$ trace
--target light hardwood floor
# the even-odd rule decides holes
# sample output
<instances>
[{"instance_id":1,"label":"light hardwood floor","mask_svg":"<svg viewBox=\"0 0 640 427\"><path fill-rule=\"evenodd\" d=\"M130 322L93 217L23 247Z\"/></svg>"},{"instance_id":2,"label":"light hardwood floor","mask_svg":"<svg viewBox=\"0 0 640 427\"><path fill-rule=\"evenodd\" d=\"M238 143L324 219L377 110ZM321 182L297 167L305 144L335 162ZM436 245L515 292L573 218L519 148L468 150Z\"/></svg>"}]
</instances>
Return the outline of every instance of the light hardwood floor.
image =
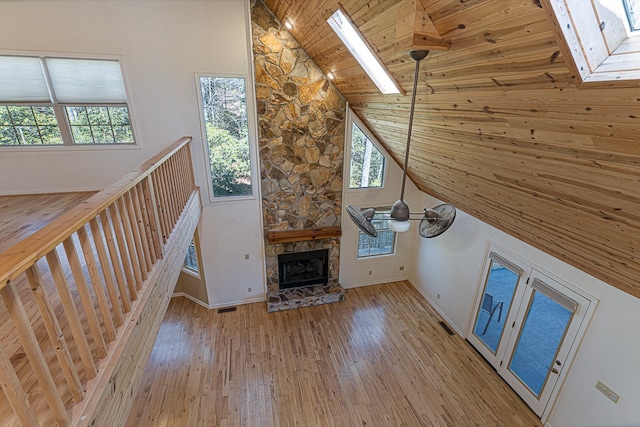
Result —
<instances>
[{"instance_id":1,"label":"light hardwood floor","mask_svg":"<svg viewBox=\"0 0 640 427\"><path fill-rule=\"evenodd\" d=\"M126 426L463 426L541 426L540 421L474 350L460 336L450 336L438 323L441 319L411 285L405 282L393 283L347 290L346 302L269 314L262 303L238 306L235 312L220 313L216 310L208 310L184 298L172 299L160 331Z\"/></svg>"},{"instance_id":2,"label":"light hardwood floor","mask_svg":"<svg viewBox=\"0 0 640 427\"><path fill-rule=\"evenodd\" d=\"M16 243L34 233L69 209L90 197L95 192L77 192L75 193L57 193L9 196L0 196L0 252L5 251Z\"/></svg>"}]
</instances>

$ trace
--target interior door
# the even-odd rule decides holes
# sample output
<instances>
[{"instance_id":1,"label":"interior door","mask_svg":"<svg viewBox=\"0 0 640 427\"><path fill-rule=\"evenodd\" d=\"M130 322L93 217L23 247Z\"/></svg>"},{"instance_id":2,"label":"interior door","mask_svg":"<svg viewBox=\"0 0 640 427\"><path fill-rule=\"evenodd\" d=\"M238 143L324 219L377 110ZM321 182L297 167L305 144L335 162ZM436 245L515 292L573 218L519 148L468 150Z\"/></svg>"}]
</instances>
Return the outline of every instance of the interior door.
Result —
<instances>
[{"instance_id":1,"label":"interior door","mask_svg":"<svg viewBox=\"0 0 640 427\"><path fill-rule=\"evenodd\" d=\"M496 250L491 250L482 273L484 280L476 303L474 321L467 339L537 414L542 415L566 366L573 347L590 305L590 300L531 267L525 263Z\"/></svg>"}]
</instances>

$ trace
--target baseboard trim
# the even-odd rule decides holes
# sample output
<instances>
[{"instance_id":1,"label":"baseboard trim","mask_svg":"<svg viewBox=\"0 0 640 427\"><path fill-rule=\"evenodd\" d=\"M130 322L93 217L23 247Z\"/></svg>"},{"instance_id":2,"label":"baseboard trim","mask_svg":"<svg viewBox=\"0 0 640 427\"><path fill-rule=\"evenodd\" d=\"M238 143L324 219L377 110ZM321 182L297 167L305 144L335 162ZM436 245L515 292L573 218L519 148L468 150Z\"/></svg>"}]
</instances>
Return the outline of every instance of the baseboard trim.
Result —
<instances>
[{"instance_id":1,"label":"baseboard trim","mask_svg":"<svg viewBox=\"0 0 640 427\"><path fill-rule=\"evenodd\" d=\"M172 298L175 297L184 297L210 310L215 309L228 307L259 302L265 302L265 296L261 295L251 299L234 302L223 303L219 304L215 304L209 305L198 299L184 292L177 292L172 294Z\"/></svg>"},{"instance_id":2,"label":"baseboard trim","mask_svg":"<svg viewBox=\"0 0 640 427\"><path fill-rule=\"evenodd\" d=\"M456 333L462 337L464 337L464 333L453 323L437 305L433 300L428 297L428 295L423 292L421 288L417 286L409 279L406 279L434 309L447 323Z\"/></svg>"}]
</instances>

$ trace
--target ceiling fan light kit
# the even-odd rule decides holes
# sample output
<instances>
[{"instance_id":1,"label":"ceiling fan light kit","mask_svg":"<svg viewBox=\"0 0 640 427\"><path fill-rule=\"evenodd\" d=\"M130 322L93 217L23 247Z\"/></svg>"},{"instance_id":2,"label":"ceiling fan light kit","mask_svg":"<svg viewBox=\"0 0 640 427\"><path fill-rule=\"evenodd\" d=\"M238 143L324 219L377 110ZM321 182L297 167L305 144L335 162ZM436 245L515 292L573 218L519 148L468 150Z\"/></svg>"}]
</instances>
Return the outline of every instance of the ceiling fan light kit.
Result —
<instances>
[{"instance_id":1,"label":"ceiling fan light kit","mask_svg":"<svg viewBox=\"0 0 640 427\"><path fill-rule=\"evenodd\" d=\"M410 227L410 220L420 220L419 233L422 237L429 238L438 236L448 229L454 221L456 213L455 207L448 204L441 204L432 209L424 209L424 213L412 213L404 199L404 194L408 168L409 153L415 105L420 62L428 55L429 50L412 50L409 55L416 61L406 146L400 197L392 206L390 212L379 212L387 215L389 220L389 228L395 232L407 232ZM375 208L368 208L361 210L355 206L347 205L347 213L360 230L373 237L377 237L377 232L372 222L376 213ZM412 219L412 215L421 215Z\"/></svg>"}]
</instances>

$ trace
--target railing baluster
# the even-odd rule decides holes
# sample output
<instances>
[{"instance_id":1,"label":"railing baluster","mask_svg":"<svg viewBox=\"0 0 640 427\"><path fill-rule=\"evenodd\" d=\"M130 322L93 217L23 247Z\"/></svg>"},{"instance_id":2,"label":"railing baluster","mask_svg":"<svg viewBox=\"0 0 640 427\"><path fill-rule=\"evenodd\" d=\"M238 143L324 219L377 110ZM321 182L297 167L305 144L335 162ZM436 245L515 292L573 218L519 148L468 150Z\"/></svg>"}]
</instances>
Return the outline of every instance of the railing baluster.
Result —
<instances>
[{"instance_id":1,"label":"railing baluster","mask_svg":"<svg viewBox=\"0 0 640 427\"><path fill-rule=\"evenodd\" d=\"M115 240L118 246L118 252L120 256L120 263L124 269L127 286L131 300L137 300L137 292L136 285L133 273L133 269L126 244L122 228L122 223L118 216L115 204L109 207L109 214L112 228L115 233Z\"/></svg>"},{"instance_id":2,"label":"railing baluster","mask_svg":"<svg viewBox=\"0 0 640 427\"><path fill-rule=\"evenodd\" d=\"M36 301L39 307L42 318L55 352L72 395L76 402L82 401L84 397L84 388L81 382L64 336L54 310L50 303L50 299L44 288L44 282L39 270L36 265L32 265L25 273Z\"/></svg>"},{"instance_id":3,"label":"railing baluster","mask_svg":"<svg viewBox=\"0 0 640 427\"><path fill-rule=\"evenodd\" d=\"M100 213L99 216L107 246L112 267L115 275L115 279L119 292L121 301L126 314L131 310L131 303L130 305L131 298L127 292L125 280L121 268L122 264L115 245L114 240L113 228L111 223L105 210Z\"/></svg>"},{"instance_id":4,"label":"railing baluster","mask_svg":"<svg viewBox=\"0 0 640 427\"><path fill-rule=\"evenodd\" d=\"M137 324L148 320L147 310L154 310L153 322L159 321L156 303L160 302L153 289L145 289L152 277L166 298L171 284L158 268L177 267L183 255L175 250L185 244L184 235L176 239L176 246L166 247L189 200L196 190L189 149L190 137L185 137L114 184L65 213L41 230L0 255L0 299L4 300L14 333L5 337L14 347L23 349L27 357L14 368L8 348L0 344L0 385L14 414L11 421L30 427L39 426L39 421L61 425L80 422L83 416L94 417L117 416L118 408L104 405L123 405L130 396L134 382L120 379L132 370L109 358L130 350L134 359L126 362L138 364L149 344L145 337L143 346L126 342L126 337L143 335L146 327ZM197 213L195 198L183 223L190 233ZM29 303L23 303L15 287L28 284ZM68 413L64 403L82 406ZM104 387L113 387L112 395L104 394ZM172 254L171 259L163 260L165 250ZM67 383L59 390L55 381ZM47 340L41 349L38 339ZM21 379L24 372L30 376Z\"/></svg>"},{"instance_id":5,"label":"railing baluster","mask_svg":"<svg viewBox=\"0 0 640 427\"><path fill-rule=\"evenodd\" d=\"M177 181L171 182L169 177L175 176L175 172L171 166L171 158L167 162L160 167L163 176L165 180L166 190L169 196L169 201L171 216L170 220L171 224L171 228L176 223L179 217L180 213L178 207L178 194L176 190L177 186Z\"/></svg>"},{"instance_id":6,"label":"railing baluster","mask_svg":"<svg viewBox=\"0 0 640 427\"><path fill-rule=\"evenodd\" d=\"M37 420L29 399L13 367L9 357L2 346L0 344L0 384L9 403L17 417L22 427L39 427L40 425Z\"/></svg>"},{"instance_id":7,"label":"railing baluster","mask_svg":"<svg viewBox=\"0 0 640 427\"><path fill-rule=\"evenodd\" d=\"M157 209L159 216L159 221L162 238L162 244L164 245L168 238L170 232L169 219L170 214L164 191L162 180L160 174L161 167L158 167L150 176L153 182L154 188L156 188L156 197Z\"/></svg>"},{"instance_id":8,"label":"railing baluster","mask_svg":"<svg viewBox=\"0 0 640 427\"><path fill-rule=\"evenodd\" d=\"M0 291L8 311L13 321L16 332L19 337L32 369L39 383L43 390L44 396L47 401L56 421L60 425L67 425L69 421L68 415L59 394L55 383L48 368L47 364L32 327L31 323L18 294L13 284L11 282Z\"/></svg>"},{"instance_id":9,"label":"railing baluster","mask_svg":"<svg viewBox=\"0 0 640 427\"><path fill-rule=\"evenodd\" d=\"M163 184L163 191L166 196L165 197L167 205L167 210L169 214L167 220L169 224L169 229L172 229L176 222L178 217L175 195L173 189L172 183L168 174L169 173L167 168L164 163L158 168Z\"/></svg>"},{"instance_id":10,"label":"railing baluster","mask_svg":"<svg viewBox=\"0 0 640 427\"><path fill-rule=\"evenodd\" d=\"M141 274L144 281L147 277L147 272L151 270L152 264L145 238L143 225L140 218L141 214L138 208L133 206L137 199L135 196L135 187L124 195L128 213L138 254L141 270Z\"/></svg>"},{"instance_id":11,"label":"railing baluster","mask_svg":"<svg viewBox=\"0 0 640 427\"><path fill-rule=\"evenodd\" d=\"M135 289L141 289L143 279L141 265L142 260L135 242L134 229L131 224L129 213L126 208L125 201L125 195L116 201L117 207L124 231L124 235L128 249L129 259L132 267L135 280Z\"/></svg>"},{"instance_id":12,"label":"railing baluster","mask_svg":"<svg viewBox=\"0 0 640 427\"><path fill-rule=\"evenodd\" d=\"M148 178L142 181L142 187L149 217L152 236L152 240L154 244L155 248L156 257L161 259L163 252L162 236L160 234L159 218L155 198L155 192L152 181Z\"/></svg>"},{"instance_id":13,"label":"railing baluster","mask_svg":"<svg viewBox=\"0 0 640 427\"><path fill-rule=\"evenodd\" d=\"M81 300L83 304L94 342L97 348L98 355L102 358L106 357L107 353L106 346L102 333L99 321L94 307L92 298L88 290L81 265L78 256L76 249L71 236L62 243L69 262L77 289Z\"/></svg>"},{"instance_id":14,"label":"railing baluster","mask_svg":"<svg viewBox=\"0 0 640 427\"><path fill-rule=\"evenodd\" d=\"M151 259L153 265L159 257L156 252L156 248L154 234L151 227L151 215L148 210L146 199L143 188L142 182L136 188L136 192L138 199L138 206L141 212L144 226L145 226L145 231L146 239Z\"/></svg>"},{"instance_id":15,"label":"railing baluster","mask_svg":"<svg viewBox=\"0 0 640 427\"><path fill-rule=\"evenodd\" d=\"M45 256L48 263L64 310L81 359L85 368L86 375L90 378L95 378L97 371L81 322L60 262L56 249L55 248Z\"/></svg>"},{"instance_id":16,"label":"railing baluster","mask_svg":"<svg viewBox=\"0 0 640 427\"><path fill-rule=\"evenodd\" d=\"M89 238L84 225L77 232L89 274L98 303L99 308L103 317L104 323L106 329L107 337L110 342L114 342L116 334L113 320L105 292L105 286L100 276L99 269ZM114 307L115 322L119 325L123 325L123 320L122 313L118 307Z\"/></svg>"},{"instance_id":17,"label":"railing baluster","mask_svg":"<svg viewBox=\"0 0 640 427\"><path fill-rule=\"evenodd\" d=\"M96 217L89 222L92 236L95 245L102 270L102 274L105 280L108 295L115 314L116 325L120 326L124 323L124 319L122 309L117 293L108 258L103 236Z\"/></svg>"}]
</instances>

